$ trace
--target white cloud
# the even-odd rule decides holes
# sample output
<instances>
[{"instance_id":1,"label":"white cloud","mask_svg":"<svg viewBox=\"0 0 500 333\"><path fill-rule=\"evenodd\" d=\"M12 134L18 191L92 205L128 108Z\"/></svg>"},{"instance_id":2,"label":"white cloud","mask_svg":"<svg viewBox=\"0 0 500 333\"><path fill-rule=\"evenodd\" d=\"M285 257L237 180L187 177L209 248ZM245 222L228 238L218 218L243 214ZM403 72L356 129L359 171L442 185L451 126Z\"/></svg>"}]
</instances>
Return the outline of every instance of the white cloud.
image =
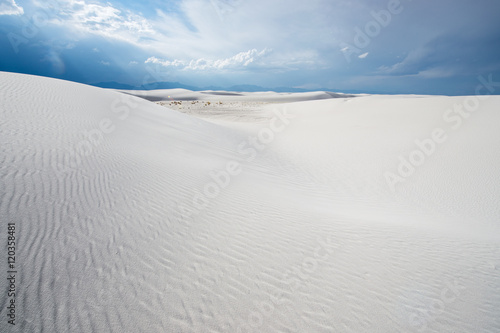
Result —
<instances>
[{"instance_id":1,"label":"white cloud","mask_svg":"<svg viewBox=\"0 0 500 333\"><path fill-rule=\"evenodd\" d=\"M155 32L151 24L145 18L130 11L122 11L114 7L110 4L89 3L84 0L59 0L57 9L50 7L50 3L35 1L36 5L49 11L55 9L51 23L70 28L79 31L127 41L135 44L141 37L154 35Z\"/></svg>"},{"instance_id":2,"label":"white cloud","mask_svg":"<svg viewBox=\"0 0 500 333\"><path fill-rule=\"evenodd\" d=\"M358 58L362 59L366 58L369 54L369 52L365 52L367 53L364 53L358 56Z\"/></svg>"},{"instance_id":3,"label":"white cloud","mask_svg":"<svg viewBox=\"0 0 500 333\"><path fill-rule=\"evenodd\" d=\"M176 67L184 67L186 66L186 62L179 60L167 61L169 60L162 60L157 58L153 56L153 57L148 58L145 62L145 63L149 63L158 64L167 67L171 66Z\"/></svg>"},{"instance_id":4,"label":"white cloud","mask_svg":"<svg viewBox=\"0 0 500 333\"><path fill-rule=\"evenodd\" d=\"M23 15L24 11L23 7L17 5L15 1L16 0L0 0L0 15Z\"/></svg>"},{"instance_id":5,"label":"white cloud","mask_svg":"<svg viewBox=\"0 0 500 333\"><path fill-rule=\"evenodd\" d=\"M225 69L240 70L244 69L253 63L257 63L261 59L267 54L271 53L271 50L265 49L259 52L258 50L254 49L245 52L241 52L229 58L213 60L201 58L199 59L187 61L177 59L172 61L159 59L155 57L151 57L146 60L145 63L149 63L158 64L167 67L173 67L186 70L221 70Z\"/></svg>"}]
</instances>

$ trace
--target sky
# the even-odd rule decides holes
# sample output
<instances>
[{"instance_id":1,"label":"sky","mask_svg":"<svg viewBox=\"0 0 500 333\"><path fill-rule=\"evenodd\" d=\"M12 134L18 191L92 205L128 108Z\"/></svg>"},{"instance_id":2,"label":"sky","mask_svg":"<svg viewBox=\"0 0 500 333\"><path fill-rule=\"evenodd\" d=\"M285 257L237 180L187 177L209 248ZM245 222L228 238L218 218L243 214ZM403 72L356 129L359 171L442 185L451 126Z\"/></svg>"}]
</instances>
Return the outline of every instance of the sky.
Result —
<instances>
[{"instance_id":1,"label":"sky","mask_svg":"<svg viewBox=\"0 0 500 333\"><path fill-rule=\"evenodd\" d=\"M53 77L89 84L112 81L137 86L153 86L154 82L176 82L199 87L229 87L235 85L256 85L268 88L283 87L351 92L462 95L473 94L481 76L500 83L500 1L494 0L180 0L0 0L0 70Z\"/></svg>"}]
</instances>

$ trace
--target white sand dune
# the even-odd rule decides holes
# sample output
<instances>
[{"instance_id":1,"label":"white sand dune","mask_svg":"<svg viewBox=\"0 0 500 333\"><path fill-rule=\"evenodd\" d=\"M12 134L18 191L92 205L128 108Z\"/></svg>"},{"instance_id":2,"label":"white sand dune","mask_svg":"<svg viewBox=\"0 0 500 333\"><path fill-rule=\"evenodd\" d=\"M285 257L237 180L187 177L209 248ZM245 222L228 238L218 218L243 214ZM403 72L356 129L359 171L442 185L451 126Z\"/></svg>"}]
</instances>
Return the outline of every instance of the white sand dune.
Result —
<instances>
[{"instance_id":1,"label":"white sand dune","mask_svg":"<svg viewBox=\"0 0 500 333\"><path fill-rule=\"evenodd\" d=\"M500 332L500 174L499 97L363 96L354 97L321 92L300 94L192 92L180 89L138 94L153 101L206 100L240 103L238 107L205 109L200 102L185 114L124 93L54 79L0 72L0 213L3 227L0 246L7 248L7 222L16 224L16 326L7 324L8 293L1 295L1 332L462 332ZM5 253L0 286L5 291L9 289ZM462 113L451 113L462 105Z\"/></svg>"},{"instance_id":2,"label":"white sand dune","mask_svg":"<svg viewBox=\"0 0 500 333\"><path fill-rule=\"evenodd\" d=\"M195 100L218 101L254 101L271 103L272 102L294 102L336 98L343 97L352 97L357 95L352 95L340 93L326 92L283 93L269 92L238 92L216 91L203 91L197 92L184 89L162 89L158 90L143 91L139 90L119 90L119 91L146 99L152 101L160 101L179 100L190 101Z\"/></svg>"}]
</instances>

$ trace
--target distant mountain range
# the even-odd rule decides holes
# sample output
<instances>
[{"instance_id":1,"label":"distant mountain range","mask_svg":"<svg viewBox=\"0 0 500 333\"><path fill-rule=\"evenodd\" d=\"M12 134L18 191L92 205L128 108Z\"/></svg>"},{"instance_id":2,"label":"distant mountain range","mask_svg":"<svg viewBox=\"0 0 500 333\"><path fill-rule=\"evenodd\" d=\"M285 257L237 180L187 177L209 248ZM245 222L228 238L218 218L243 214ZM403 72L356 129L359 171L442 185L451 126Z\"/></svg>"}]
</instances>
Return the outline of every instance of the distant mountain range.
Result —
<instances>
[{"instance_id":1,"label":"distant mountain range","mask_svg":"<svg viewBox=\"0 0 500 333\"><path fill-rule=\"evenodd\" d=\"M241 92L260 92L264 91L285 92L300 92L323 91L333 91L330 89L323 88L313 89L308 89L284 87L267 88L255 85L236 85L229 87L219 87L215 86L203 87L190 86L177 82L159 82L146 85L136 86L114 82L98 82L90 85L103 88L125 90L145 90L168 89L180 88L195 91L218 90Z\"/></svg>"},{"instance_id":2,"label":"distant mountain range","mask_svg":"<svg viewBox=\"0 0 500 333\"><path fill-rule=\"evenodd\" d=\"M172 89L179 88L197 91L203 90L201 88L182 84L178 82L158 82L150 84L138 86L134 86L116 82L112 81L110 82L102 82L90 84L91 85L98 87L111 89L132 90L144 90L167 89Z\"/></svg>"}]
</instances>

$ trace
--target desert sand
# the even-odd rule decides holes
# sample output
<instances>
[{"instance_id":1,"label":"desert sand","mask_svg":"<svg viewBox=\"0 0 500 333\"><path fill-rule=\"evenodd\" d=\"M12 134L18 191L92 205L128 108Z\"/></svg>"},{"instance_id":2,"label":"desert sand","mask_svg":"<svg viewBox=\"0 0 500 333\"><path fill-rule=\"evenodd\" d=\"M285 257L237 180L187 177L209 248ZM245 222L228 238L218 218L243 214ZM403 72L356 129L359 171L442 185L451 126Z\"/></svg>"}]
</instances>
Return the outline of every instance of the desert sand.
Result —
<instances>
[{"instance_id":1,"label":"desert sand","mask_svg":"<svg viewBox=\"0 0 500 333\"><path fill-rule=\"evenodd\" d=\"M7 223L16 227L15 327L7 322L10 302L7 257L5 252L0 277L1 332L468 332L500 332L500 120L500 96L349 95L326 92L291 94L266 93L194 92L181 89L150 91L113 91L60 80L0 72L0 214L3 228L0 245L7 249Z\"/></svg>"}]
</instances>

